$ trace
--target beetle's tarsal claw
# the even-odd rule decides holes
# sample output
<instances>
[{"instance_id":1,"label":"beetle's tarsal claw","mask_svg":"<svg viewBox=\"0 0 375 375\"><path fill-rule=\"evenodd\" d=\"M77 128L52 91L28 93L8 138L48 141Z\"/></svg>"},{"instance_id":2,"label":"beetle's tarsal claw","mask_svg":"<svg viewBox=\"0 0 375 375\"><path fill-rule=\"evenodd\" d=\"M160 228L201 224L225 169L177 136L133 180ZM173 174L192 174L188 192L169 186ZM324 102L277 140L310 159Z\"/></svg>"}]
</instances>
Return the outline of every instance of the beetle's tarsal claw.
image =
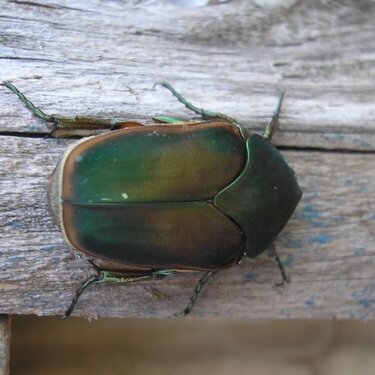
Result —
<instances>
[{"instance_id":1,"label":"beetle's tarsal claw","mask_svg":"<svg viewBox=\"0 0 375 375\"><path fill-rule=\"evenodd\" d=\"M189 311L186 307L185 309L178 313L174 313L173 316L176 318L183 318L187 316L190 311L190 309Z\"/></svg>"},{"instance_id":2,"label":"beetle's tarsal claw","mask_svg":"<svg viewBox=\"0 0 375 375\"><path fill-rule=\"evenodd\" d=\"M281 287L285 285L286 284L290 283L290 278L286 273L284 269L282 270L285 272L281 272L282 274L282 281L278 282L275 283L276 288L277 287Z\"/></svg>"},{"instance_id":3,"label":"beetle's tarsal claw","mask_svg":"<svg viewBox=\"0 0 375 375\"><path fill-rule=\"evenodd\" d=\"M64 320L68 318L68 314L67 316L68 311L67 311L63 314L58 316L58 317L60 320Z\"/></svg>"},{"instance_id":4,"label":"beetle's tarsal claw","mask_svg":"<svg viewBox=\"0 0 375 375\"><path fill-rule=\"evenodd\" d=\"M277 287L281 287L290 282L289 279L287 280L283 280L279 282L276 282L275 285Z\"/></svg>"}]
</instances>

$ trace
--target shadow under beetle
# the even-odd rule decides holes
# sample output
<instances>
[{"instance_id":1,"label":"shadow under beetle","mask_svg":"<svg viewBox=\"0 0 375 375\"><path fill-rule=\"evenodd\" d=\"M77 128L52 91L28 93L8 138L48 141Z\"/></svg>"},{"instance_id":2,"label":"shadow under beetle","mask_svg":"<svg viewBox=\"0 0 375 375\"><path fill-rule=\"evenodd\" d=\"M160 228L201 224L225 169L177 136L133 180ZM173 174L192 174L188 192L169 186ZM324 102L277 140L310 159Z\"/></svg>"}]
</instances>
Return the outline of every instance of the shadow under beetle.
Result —
<instances>
[{"instance_id":1,"label":"shadow under beetle","mask_svg":"<svg viewBox=\"0 0 375 375\"><path fill-rule=\"evenodd\" d=\"M127 283L151 279L158 279L183 271L207 271L199 281L188 305L178 316L185 316L190 312L203 286L212 275L239 262L243 256L253 258L268 249L276 261L284 281L288 281L281 262L272 244L275 238L287 223L302 195L293 171L270 141L277 128L279 115L284 94L280 92L278 103L272 118L263 135L252 134L233 119L223 114L197 108L183 97L167 82L158 83L169 90L181 103L201 117L186 121L165 117L156 117L153 127L125 120L103 119L76 116L68 117L46 114L32 103L12 83L4 82L37 117L54 124L53 137L92 136L98 129L108 129L110 132L82 139L68 148L52 175L49 190L49 201L53 214L60 226L69 246L90 256L90 260L97 274L85 280L77 291L70 306L62 317L66 318L71 314L81 294L90 284L108 282Z\"/></svg>"}]
</instances>

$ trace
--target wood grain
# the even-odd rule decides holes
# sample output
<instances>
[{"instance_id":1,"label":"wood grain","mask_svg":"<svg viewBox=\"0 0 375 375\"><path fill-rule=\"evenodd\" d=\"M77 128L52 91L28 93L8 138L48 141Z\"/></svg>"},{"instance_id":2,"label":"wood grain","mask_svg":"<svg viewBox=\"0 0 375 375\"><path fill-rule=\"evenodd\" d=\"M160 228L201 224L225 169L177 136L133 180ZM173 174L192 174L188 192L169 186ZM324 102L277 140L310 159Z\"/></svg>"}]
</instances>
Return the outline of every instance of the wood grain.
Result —
<instances>
[{"instance_id":1,"label":"wood grain","mask_svg":"<svg viewBox=\"0 0 375 375\"><path fill-rule=\"evenodd\" d=\"M149 118L157 114L184 116L191 115L166 92L161 89L152 90L154 82L168 80L194 102L205 108L220 111L235 117L252 129L262 129L268 121L276 104L276 88L283 89L287 93L281 119L284 145L365 150L375 150L375 93L373 86L375 75L375 25L373 18L375 3L369 0L323 1L316 0L307 2L295 0L260 1L230 1L222 4L199 7L181 7L172 5L178 1L152 1L148 0L115 2L66 0L36 1L3 1L0 16L1 42L0 63L0 80L10 80L16 84L40 106L51 113L68 114L73 113L136 119ZM46 131L44 124L33 118L11 93L0 90L0 130L15 131Z\"/></svg>"},{"instance_id":2,"label":"wood grain","mask_svg":"<svg viewBox=\"0 0 375 375\"><path fill-rule=\"evenodd\" d=\"M10 348L10 339L11 331L10 320L10 316L4 315L0 315L0 375L8 375L9 373Z\"/></svg>"},{"instance_id":3,"label":"wood grain","mask_svg":"<svg viewBox=\"0 0 375 375\"><path fill-rule=\"evenodd\" d=\"M48 113L77 114L144 119L154 115L190 116L188 112L168 93L159 88L152 90L152 83L162 79L170 81L192 101L205 108L219 110L237 118L250 128L259 131L267 124L276 104L276 88L283 88L287 94L275 142L282 147L282 153L297 173L304 195L292 219L277 241L277 247L292 279L291 284L281 288L274 286L280 276L272 260L264 256L220 273L210 281L191 316L263 318L374 318L375 288L374 274L375 198L374 164L375 160L375 94L373 87L375 75L374 2L364 0L339 2L237 1L201 7L177 7L171 2L31 1L6 1L0 11L0 80L10 80ZM79 283L93 271L83 256L71 252L64 244L59 228L52 222L46 199L47 180L65 147L73 141L31 137L30 132L48 132L46 125L31 115L13 94L1 88L0 97L0 313L50 315L63 313ZM156 282L146 282L128 286L110 285L93 286L82 297L75 314L87 316L140 317L168 317L185 306L200 274L186 274Z\"/></svg>"}]
</instances>

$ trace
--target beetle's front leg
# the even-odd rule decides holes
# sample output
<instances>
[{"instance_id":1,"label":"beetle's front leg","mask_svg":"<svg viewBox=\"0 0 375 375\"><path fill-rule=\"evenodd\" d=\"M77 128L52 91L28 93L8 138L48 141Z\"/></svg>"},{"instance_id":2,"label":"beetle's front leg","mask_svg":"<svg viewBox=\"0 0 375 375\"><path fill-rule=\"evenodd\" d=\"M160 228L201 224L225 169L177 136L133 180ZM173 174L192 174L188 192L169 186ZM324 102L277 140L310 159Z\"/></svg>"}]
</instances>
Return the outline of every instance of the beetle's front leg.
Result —
<instances>
[{"instance_id":1,"label":"beetle's front leg","mask_svg":"<svg viewBox=\"0 0 375 375\"><path fill-rule=\"evenodd\" d=\"M284 92L282 91L278 91L278 96L279 94L277 105L272 117L264 132L264 133L263 137L268 140L270 141L275 132L277 131L279 123L279 117L284 97Z\"/></svg>"},{"instance_id":2,"label":"beetle's front leg","mask_svg":"<svg viewBox=\"0 0 375 375\"><path fill-rule=\"evenodd\" d=\"M282 281L278 283L276 283L276 286L281 286L285 284L290 282L290 278L287 274L284 267L282 262L276 251L276 248L274 244L272 244L267 250L268 255L273 258L280 271L282 277Z\"/></svg>"}]
</instances>

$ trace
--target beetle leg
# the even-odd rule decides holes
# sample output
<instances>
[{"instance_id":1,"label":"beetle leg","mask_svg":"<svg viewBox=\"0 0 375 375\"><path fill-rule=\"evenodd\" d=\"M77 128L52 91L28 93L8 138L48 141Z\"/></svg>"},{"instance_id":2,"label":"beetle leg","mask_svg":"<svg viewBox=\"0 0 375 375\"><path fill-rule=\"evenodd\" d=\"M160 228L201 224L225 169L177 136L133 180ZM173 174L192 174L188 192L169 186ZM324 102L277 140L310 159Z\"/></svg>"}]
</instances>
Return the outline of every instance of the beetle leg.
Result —
<instances>
[{"instance_id":1,"label":"beetle leg","mask_svg":"<svg viewBox=\"0 0 375 375\"><path fill-rule=\"evenodd\" d=\"M199 280L196 286L192 295L189 303L186 308L179 313L174 314L175 317L184 317L190 313L201 291L203 287L211 277L217 273L216 271L209 271Z\"/></svg>"},{"instance_id":2,"label":"beetle leg","mask_svg":"<svg viewBox=\"0 0 375 375\"><path fill-rule=\"evenodd\" d=\"M270 257L272 257L276 263L280 271L282 277L282 281L275 284L277 286L281 286L285 284L290 282L290 278L287 274L284 267L282 262L276 251L276 248L274 244L272 244L267 250Z\"/></svg>"},{"instance_id":3,"label":"beetle leg","mask_svg":"<svg viewBox=\"0 0 375 375\"><path fill-rule=\"evenodd\" d=\"M203 120L200 118L195 118L188 120L187 121L171 117L165 116L158 116L152 118L156 124L176 125L183 126L192 126L194 125L201 124L207 120Z\"/></svg>"},{"instance_id":4,"label":"beetle leg","mask_svg":"<svg viewBox=\"0 0 375 375\"><path fill-rule=\"evenodd\" d=\"M163 81L157 82L154 86L154 88L159 85L165 88L171 92L173 96L175 96L179 102L180 102L187 108L200 116L205 119L210 118L218 118L223 119L231 123L236 126L240 126L238 122L232 118L224 114L218 112L214 112L203 109L197 107L187 100L176 90L175 90L173 86L167 82Z\"/></svg>"},{"instance_id":5,"label":"beetle leg","mask_svg":"<svg viewBox=\"0 0 375 375\"><path fill-rule=\"evenodd\" d=\"M55 122L56 120L55 116L44 113L41 109L37 107L22 93L11 83L7 81L5 81L1 84L6 87L10 90L17 95L17 96L26 106L34 115L47 122Z\"/></svg>"},{"instance_id":6,"label":"beetle leg","mask_svg":"<svg viewBox=\"0 0 375 375\"><path fill-rule=\"evenodd\" d=\"M125 128L143 126L143 124L137 122L118 119L104 119L92 117L76 116L67 116L51 115L47 114L38 107L37 107L22 93L11 83L6 81L1 84L6 87L18 96L18 97L35 116L49 123L53 123L55 126L51 133L52 137L58 138L79 137L93 135L99 130L115 130Z\"/></svg>"},{"instance_id":7,"label":"beetle leg","mask_svg":"<svg viewBox=\"0 0 375 375\"><path fill-rule=\"evenodd\" d=\"M115 130L143 126L143 124L137 122L131 121L108 119L103 119L91 117L76 116L72 117L65 117L55 116L56 120L55 125L55 129L51 132L51 136L55 138L83 137L98 134L98 130Z\"/></svg>"},{"instance_id":8,"label":"beetle leg","mask_svg":"<svg viewBox=\"0 0 375 375\"><path fill-rule=\"evenodd\" d=\"M63 315L60 316L60 319L65 319L69 317L73 311L79 299L79 298L83 292L90 284L95 283L100 279L100 274L89 277L85 280L77 290L70 305Z\"/></svg>"},{"instance_id":9,"label":"beetle leg","mask_svg":"<svg viewBox=\"0 0 375 375\"><path fill-rule=\"evenodd\" d=\"M180 125L187 124L187 122L183 120L167 116L158 116L151 118L153 119L155 123L162 124L167 124Z\"/></svg>"},{"instance_id":10,"label":"beetle leg","mask_svg":"<svg viewBox=\"0 0 375 375\"><path fill-rule=\"evenodd\" d=\"M92 276L85 280L77 290L70 305L63 315L59 318L64 319L69 317L73 311L81 295L86 288L93 283L98 284L96 283L112 282L123 283L141 280L141 279L150 278L150 275L139 276L135 277L127 277L121 274L112 273L108 271L103 271L99 270L99 274Z\"/></svg>"},{"instance_id":11,"label":"beetle leg","mask_svg":"<svg viewBox=\"0 0 375 375\"><path fill-rule=\"evenodd\" d=\"M284 92L282 91L278 91L278 102L276 108L274 112L271 120L265 129L263 137L268 140L271 140L272 137L277 130L278 129L279 121L279 117L284 97Z\"/></svg>"},{"instance_id":12,"label":"beetle leg","mask_svg":"<svg viewBox=\"0 0 375 375\"><path fill-rule=\"evenodd\" d=\"M156 280L161 279L176 272L170 269L155 271L150 271L139 274L128 274L120 272L115 272L102 270L96 266L91 260L90 262L98 272L97 274L86 279L77 290L70 305L63 315L60 316L61 319L65 319L69 317L73 311L80 297L83 292L89 285L93 284L100 284L108 282L117 283L128 283L147 280Z\"/></svg>"}]
</instances>

